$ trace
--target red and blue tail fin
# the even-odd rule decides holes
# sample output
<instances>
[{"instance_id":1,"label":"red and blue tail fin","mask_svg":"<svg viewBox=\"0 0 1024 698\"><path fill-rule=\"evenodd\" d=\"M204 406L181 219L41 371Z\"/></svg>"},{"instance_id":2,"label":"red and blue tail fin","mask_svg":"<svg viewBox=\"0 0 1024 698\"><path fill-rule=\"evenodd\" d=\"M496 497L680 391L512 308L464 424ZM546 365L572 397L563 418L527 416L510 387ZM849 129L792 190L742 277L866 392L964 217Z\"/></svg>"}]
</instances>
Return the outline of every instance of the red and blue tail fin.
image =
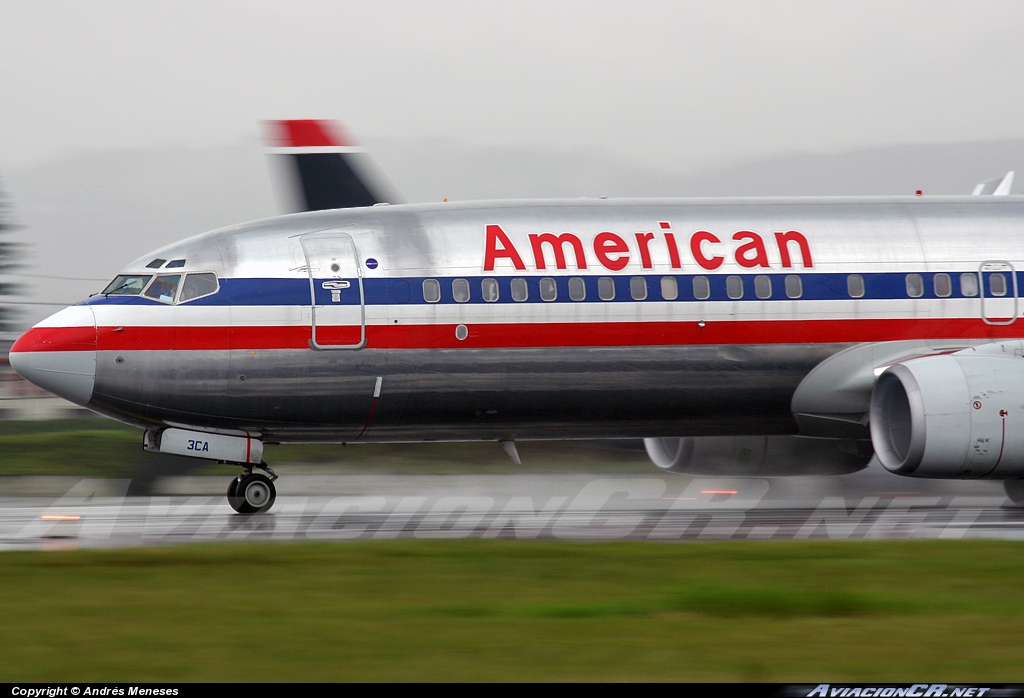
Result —
<instances>
[{"instance_id":1,"label":"red and blue tail fin","mask_svg":"<svg viewBox=\"0 0 1024 698\"><path fill-rule=\"evenodd\" d=\"M277 120L265 122L268 153L290 159L290 175L297 178L299 196L297 209L306 211L369 206L379 203L402 203L401 198L397 191L383 175L365 150L355 141L339 123L325 120Z\"/></svg>"}]
</instances>

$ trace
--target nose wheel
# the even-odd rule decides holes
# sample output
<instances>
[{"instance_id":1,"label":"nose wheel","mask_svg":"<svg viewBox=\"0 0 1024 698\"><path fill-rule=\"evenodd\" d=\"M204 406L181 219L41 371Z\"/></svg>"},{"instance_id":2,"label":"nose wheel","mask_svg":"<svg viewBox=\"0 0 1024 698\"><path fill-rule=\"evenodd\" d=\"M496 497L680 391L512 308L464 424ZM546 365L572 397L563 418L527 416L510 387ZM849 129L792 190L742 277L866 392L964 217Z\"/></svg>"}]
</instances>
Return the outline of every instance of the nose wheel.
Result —
<instances>
[{"instance_id":1,"label":"nose wheel","mask_svg":"<svg viewBox=\"0 0 1024 698\"><path fill-rule=\"evenodd\" d=\"M227 499L229 504L237 513L244 514L262 513L268 511L272 506L276 498L276 489L273 482L278 477L264 464L263 468L268 474L254 472L250 469L233 479L229 484L227 492Z\"/></svg>"}]
</instances>

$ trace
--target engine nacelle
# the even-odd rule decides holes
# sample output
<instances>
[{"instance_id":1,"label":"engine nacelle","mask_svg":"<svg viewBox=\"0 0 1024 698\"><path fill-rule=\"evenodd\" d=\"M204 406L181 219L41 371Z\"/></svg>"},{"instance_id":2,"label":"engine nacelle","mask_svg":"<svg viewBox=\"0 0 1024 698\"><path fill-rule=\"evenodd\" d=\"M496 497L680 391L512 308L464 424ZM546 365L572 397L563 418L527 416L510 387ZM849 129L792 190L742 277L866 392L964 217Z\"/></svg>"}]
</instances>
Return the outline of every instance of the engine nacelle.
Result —
<instances>
[{"instance_id":1,"label":"engine nacelle","mask_svg":"<svg viewBox=\"0 0 1024 698\"><path fill-rule=\"evenodd\" d=\"M1001 479L1024 477L1024 346L1024 342L1014 341L977 347L946 355L924 357L901 362L886 369L875 382L870 409L870 431L876 455L885 468L900 475L937 478Z\"/></svg>"},{"instance_id":2,"label":"engine nacelle","mask_svg":"<svg viewBox=\"0 0 1024 698\"><path fill-rule=\"evenodd\" d=\"M697 475L771 477L809 475L837 475L855 472L866 467L872 456L869 442L863 440L811 438L785 435L777 436L645 438L644 443L648 454L655 465L669 472Z\"/></svg>"}]
</instances>

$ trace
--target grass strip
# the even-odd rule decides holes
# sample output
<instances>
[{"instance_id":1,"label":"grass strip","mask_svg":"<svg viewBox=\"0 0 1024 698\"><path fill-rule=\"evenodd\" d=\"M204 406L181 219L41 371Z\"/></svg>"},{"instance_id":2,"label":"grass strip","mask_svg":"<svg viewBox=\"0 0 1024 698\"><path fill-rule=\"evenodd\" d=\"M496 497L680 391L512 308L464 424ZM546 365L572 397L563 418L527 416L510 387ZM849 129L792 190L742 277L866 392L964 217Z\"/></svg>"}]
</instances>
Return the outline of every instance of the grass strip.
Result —
<instances>
[{"instance_id":1,"label":"grass strip","mask_svg":"<svg viewBox=\"0 0 1024 698\"><path fill-rule=\"evenodd\" d=\"M223 544L123 550L0 554L0 681L77 681L612 680L836 682L922 681L1023 682L1024 674L1017 643L1024 630L1024 544L998 541L841 542L827 541L675 544L396 540L343 543Z\"/></svg>"}]
</instances>

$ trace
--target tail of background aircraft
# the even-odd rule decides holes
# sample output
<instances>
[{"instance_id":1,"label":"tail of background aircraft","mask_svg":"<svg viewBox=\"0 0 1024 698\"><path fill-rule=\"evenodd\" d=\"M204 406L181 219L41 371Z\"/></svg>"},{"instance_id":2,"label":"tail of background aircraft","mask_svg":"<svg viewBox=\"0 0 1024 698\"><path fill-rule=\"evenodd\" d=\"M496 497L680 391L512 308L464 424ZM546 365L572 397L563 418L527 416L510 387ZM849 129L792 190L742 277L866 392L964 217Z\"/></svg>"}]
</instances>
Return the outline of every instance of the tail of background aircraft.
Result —
<instances>
[{"instance_id":1,"label":"tail of background aircraft","mask_svg":"<svg viewBox=\"0 0 1024 698\"><path fill-rule=\"evenodd\" d=\"M402 203L402 197L381 172L369 155L346 131L340 123L322 120L276 120L264 122L268 152L290 161L287 168L291 179L297 183L298 203L296 210L306 211L371 206L378 203Z\"/></svg>"}]
</instances>

